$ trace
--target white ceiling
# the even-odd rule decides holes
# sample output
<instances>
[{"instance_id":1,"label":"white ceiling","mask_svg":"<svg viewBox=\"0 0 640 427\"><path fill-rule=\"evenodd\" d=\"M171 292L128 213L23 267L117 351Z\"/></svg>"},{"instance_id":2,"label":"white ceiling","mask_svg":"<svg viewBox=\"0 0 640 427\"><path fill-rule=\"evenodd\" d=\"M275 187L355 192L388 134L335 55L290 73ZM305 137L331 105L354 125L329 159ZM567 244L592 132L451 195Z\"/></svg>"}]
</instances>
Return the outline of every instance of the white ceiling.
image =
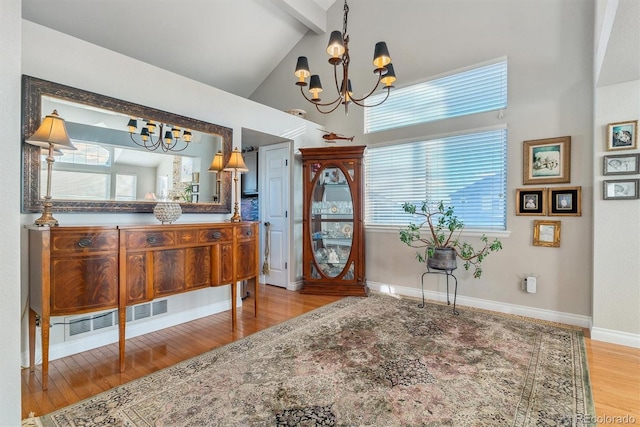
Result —
<instances>
[{"instance_id":1,"label":"white ceiling","mask_svg":"<svg viewBox=\"0 0 640 427\"><path fill-rule=\"evenodd\" d=\"M248 98L289 52L310 29L319 34L326 32L326 10L337 0L90 0L22 0L22 15L25 19L109 49L243 97Z\"/></svg>"},{"instance_id":2,"label":"white ceiling","mask_svg":"<svg viewBox=\"0 0 640 427\"><path fill-rule=\"evenodd\" d=\"M57 0L22 0L23 18L176 73L246 98L250 96L309 30L319 34L326 32L326 12L335 0ZM640 79L640 0L619 0L617 10L598 77L599 86Z\"/></svg>"},{"instance_id":3,"label":"white ceiling","mask_svg":"<svg viewBox=\"0 0 640 427\"><path fill-rule=\"evenodd\" d=\"M597 83L598 86L605 86L640 79L640 0L619 0L610 26L611 30L600 37L608 37L606 48L602 61Z\"/></svg>"}]
</instances>

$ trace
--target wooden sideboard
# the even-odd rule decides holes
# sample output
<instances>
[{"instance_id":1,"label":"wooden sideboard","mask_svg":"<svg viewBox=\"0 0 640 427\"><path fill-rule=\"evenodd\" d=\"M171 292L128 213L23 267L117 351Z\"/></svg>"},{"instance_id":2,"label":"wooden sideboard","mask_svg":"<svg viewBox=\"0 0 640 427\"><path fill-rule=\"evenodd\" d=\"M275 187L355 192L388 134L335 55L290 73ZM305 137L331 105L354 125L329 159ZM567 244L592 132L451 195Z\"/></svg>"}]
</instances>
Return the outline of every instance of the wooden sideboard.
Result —
<instances>
[{"instance_id":1,"label":"wooden sideboard","mask_svg":"<svg viewBox=\"0 0 640 427\"><path fill-rule=\"evenodd\" d=\"M120 372L125 370L126 307L177 294L213 286L231 285L231 305L232 329L236 328L236 282L258 276L259 266L258 223L254 222L168 225L29 227L30 306L29 329L30 371L34 371L36 320L40 316L42 337L42 387L47 390L50 316L81 314L99 310L118 309ZM254 314L258 315L258 286L255 287Z\"/></svg>"}]
</instances>

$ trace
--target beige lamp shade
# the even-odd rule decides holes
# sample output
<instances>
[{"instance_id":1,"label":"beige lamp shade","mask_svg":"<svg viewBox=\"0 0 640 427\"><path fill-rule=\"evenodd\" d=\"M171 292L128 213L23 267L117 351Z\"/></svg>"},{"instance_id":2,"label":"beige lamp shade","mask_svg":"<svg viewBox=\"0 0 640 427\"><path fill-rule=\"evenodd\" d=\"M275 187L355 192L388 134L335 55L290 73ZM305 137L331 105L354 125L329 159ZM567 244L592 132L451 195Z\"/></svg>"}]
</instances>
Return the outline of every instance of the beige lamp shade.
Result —
<instances>
[{"instance_id":1,"label":"beige lamp shade","mask_svg":"<svg viewBox=\"0 0 640 427\"><path fill-rule=\"evenodd\" d=\"M245 163L243 158L241 154L235 147L231 154L229 161L224 169L225 171L248 172L249 170Z\"/></svg>"},{"instance_id":2,"label":"beige lamp shade","mask_svg":"<svg viewBox=\"0 0 640 427\"><path fill-rule=\"evenodd\" d=\"M26 140L27 143L45 148L48 148L51 143L58 148L63 149L76 150L76 147L72 143L68 136L64 119L60 118L56 110L54 110L51 114L46 116L38 129L31 137Z\"/></svg>"},{"instance_id":3,"label":"beige lamp shade","mask_svg":"<svg viewBox=\"0 0 640 427\"><path fill-rule=\"evenodd\" d=\"M210 166L208 169L209 172L216 172L223 171L224 169L223 159L223 155L221 151L218 151L214 156L214 157Z\"/></svg>"}]
</instances>

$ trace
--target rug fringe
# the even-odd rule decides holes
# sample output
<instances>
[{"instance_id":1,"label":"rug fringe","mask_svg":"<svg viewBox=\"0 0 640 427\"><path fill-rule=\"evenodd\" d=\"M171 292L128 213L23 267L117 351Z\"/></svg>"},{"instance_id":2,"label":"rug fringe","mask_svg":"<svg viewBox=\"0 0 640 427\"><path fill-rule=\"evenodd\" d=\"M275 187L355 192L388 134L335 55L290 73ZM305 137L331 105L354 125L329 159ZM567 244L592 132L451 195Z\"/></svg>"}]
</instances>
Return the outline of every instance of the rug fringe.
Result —
<instances>
[{"instance_id":1,"label":"rug fringe","mask_svg":"<svg viewBox=\"0 0 640 427\"><path fill-rule=\"evenodd\" d=\"M30 412L28 418L22 420L21 425L21 427L43 427L43 425L39 417L35 417L35 416L34 412Z\"/></svg>"}]
</instances>

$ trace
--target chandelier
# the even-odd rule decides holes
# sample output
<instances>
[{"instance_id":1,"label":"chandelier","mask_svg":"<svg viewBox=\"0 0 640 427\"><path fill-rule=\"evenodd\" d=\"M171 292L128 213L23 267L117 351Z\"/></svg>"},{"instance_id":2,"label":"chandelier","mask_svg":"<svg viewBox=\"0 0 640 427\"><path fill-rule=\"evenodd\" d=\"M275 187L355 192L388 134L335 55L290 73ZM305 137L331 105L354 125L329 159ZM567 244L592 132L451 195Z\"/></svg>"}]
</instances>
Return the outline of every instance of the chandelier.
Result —
<instances>
[{"instance_id":1,"label":"chandelier","mask_svg":"<svg viewBox=\"0 0 640 427\"><path fill-rule=\"evenodd\" d=\"M140 132L140 136L141 142L137 141L134 135L137 131L138 126L137 119L130 119L127 126L132 140L135 144L150 151L154 151L160 148L163 152L180 152L187 148L191 140L192 135L190 130L186 129L183 131L177 126L172 126L161 123L157 124L154 121L150 120L143 126ZM180 148L177 147L181 138L184 143ZM158 129L157 136L155 133L157 127ZM166 132L164 129L166 125Z\"/></svg>"},{"instance_id":2,"label":"chandelier","mask_svg":"<svg viewBox=\"0 0 640 427\"><path fill-rule=\"evenodd\" d=\"M393 83L396 79L394 70L385 41L381 41L375 44L373 63L375 67L373 71L377 76L377 82L371 91L361 99L353 97L352 83L349 77L349 69L350 59L348 43L349 39L347 28L349 8L345 0L344 7L343 31L332 31L326 52L330 55L328 62L333 65L335 86L338 96L330 102L321 102L320 94L323 90L319 75L311 75L307 57L299 56L294 75L299 78L295 85L300 86L301 93L306 100L314 104L317 110L324 115L335 111L341 103L345 109L345 114L348 114L348 106L351 102L362 107L371 107L379 105L387 100ZM367 104L363 102L376 91L382 82L387 95L379 102L375 104ZM307 86L306 78L310 78L309 85L310 98L304 93L303 88ZM338 65L342 65L341 81L339 81ZM326 107L323 111L322 107Z\"/></svg>"}]
</instances>

